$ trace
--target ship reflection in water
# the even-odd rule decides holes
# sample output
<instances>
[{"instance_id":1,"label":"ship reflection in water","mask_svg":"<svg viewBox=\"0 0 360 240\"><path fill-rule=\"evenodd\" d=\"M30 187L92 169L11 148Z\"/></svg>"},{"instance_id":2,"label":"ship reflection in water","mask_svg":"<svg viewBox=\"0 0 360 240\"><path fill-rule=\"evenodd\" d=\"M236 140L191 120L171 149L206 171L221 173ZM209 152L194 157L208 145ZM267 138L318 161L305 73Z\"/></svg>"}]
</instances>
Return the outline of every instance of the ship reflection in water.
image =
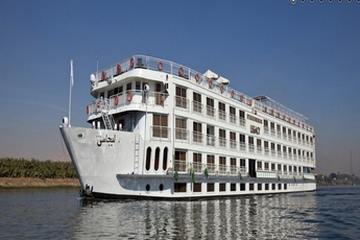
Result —
<instances>
[{"instance_id":1,"label":"ship reflection in water","mask_svg":"<svg viewBox=\"0 0 360 240\"><path fill-rule=\"evenodd\" d=\"M87 203L79 214L79 225L75 227L74 234L76 238L106 237L133 238L177 238L193 239L197 238L212 239L246 239L251 238L282 239L307 238L315 236L318 228L318 222L316 214L317 205L314 193L297 193L295 194L267 195L203 201L191 202L138 201L116 202L105 202Z\"/></svg>"}]
</instances>

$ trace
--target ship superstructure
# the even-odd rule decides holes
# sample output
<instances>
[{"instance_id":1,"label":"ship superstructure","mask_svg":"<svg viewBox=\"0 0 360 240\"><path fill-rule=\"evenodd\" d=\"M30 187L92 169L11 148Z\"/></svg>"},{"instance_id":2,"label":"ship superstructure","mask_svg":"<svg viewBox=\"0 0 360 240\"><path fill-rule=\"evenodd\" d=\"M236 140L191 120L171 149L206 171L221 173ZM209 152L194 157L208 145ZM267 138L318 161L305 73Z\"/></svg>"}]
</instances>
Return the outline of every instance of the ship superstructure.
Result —
<instances>
[{"instance_id":1,"label":"ship superstructure","mask_svg":"<svg viewBox=\"0 0 360 240\"><path fill-rule=\"evenodd\" d=\"M72 160L76 168L84 193L98 197L192 198L303 191L311 191L316 189L314 177L315 161L315 131L304 116L286 107L267 96L250 97L231 88L227 79L209 70L203 74L187 67L170 61L143 55L136 55L123 62L93 74L91 78L91 95L96 99L86 107L90 128L69 127L66 119L60 128Z\"/></svg>"}]
</instances>

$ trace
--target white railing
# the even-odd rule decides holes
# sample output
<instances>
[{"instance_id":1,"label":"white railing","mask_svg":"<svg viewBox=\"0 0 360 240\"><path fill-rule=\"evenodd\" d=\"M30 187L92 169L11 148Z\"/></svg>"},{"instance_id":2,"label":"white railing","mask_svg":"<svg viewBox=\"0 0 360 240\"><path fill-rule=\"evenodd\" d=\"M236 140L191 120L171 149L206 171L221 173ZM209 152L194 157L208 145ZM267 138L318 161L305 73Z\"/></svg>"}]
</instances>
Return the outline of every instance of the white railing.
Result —
<instances>
[{"instance_id":1,"label":"white railing","mask_svg":"<svg viewBox=\"0 0 360 240\"><path fill-rule=\"evenodd\" d=\"M188 131L186 129L182 128L176 128L175 131L175 138L178 140L188 140Z\"/></svg>"},{"instance_id":2,"label":"white railing","mask_svg":"<svg viewBox=\"0 0 360 240\"><path fill-rule=\"evenodd\" d=\"M203 143L203 134L201 132L193 131L192 134L192 142L195 143L201 143L199 144Z\"/></svg>"},{"instance_id":3,"label":"white railing","mask_svg":"<svg viewBox=\"0 0 360 240\"><path fill-rule=\"evenodd\" d=\"M206 108L206 112L207 116L214 117L215 115L215 111L214 107L207 105Z\"/></svg>"},{"instance_id":4,"label":"white railing","mask_svg":"<svg viewBox=\"0 0 360 240\"><path fill-rule=\"evenodd\" d=\"M179 108L183 108L186 109L188 108L188 99L187 99L184 97L179 96L175 96L175 106Z\"/></svg>"},{"instance_id":5,"label":"white railing","mask_svg":"<svg viewBox=\"0 0 360 240\"><path fill-rule=\"evenodd\" d=\"M124 93L120 93L115 95L113 95L108 98L99 98L93 101L88 105L86 110L88 115L97 114L101 112L106 105L107 110L116 109L125 106L134 104L146 106L146 105L151 106L158 106L162 107L167 106L167 101L168 94L156 92L150 92L146 93L140 90L129 90Z\"/></svg>"},{"instance_id":6,"label":"white railing","mask_svg":"<svg viewBox=\"0 0 360 240\"><path fill-rule=\"evenodd\" d=\"M213 135L206 135L206 140L207 138L206 144L210 146L215 146L215 136Z\"/></svg>"},{"instance_id":7,"label":"white railing","mask_svg":"<svg viewBox=\"0 0 360 240\"><path fill-rule=\"evenodd\" d=\"M219 110L218 113L219 119L222 120L226 121L226 112L221 110Z\"/></svg>"}]
</instances>

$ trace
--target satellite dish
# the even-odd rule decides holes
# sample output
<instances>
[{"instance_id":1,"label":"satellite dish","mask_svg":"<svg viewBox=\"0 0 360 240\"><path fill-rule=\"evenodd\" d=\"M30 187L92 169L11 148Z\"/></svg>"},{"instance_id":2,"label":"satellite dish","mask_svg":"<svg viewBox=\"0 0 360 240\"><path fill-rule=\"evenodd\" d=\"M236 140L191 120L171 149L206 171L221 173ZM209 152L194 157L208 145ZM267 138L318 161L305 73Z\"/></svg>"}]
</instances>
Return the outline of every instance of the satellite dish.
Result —
<instances>
[{"instance_id":1,"label":"satellite dish","mask_svg":"<svg viewBox=\"0 0 360 240\"><path fill-rule=\"evenodd\" d=\"M96 82L96 78L95 74L91 74L90 76L90 80L92 83Z\"/></svg>"}]
</instances>

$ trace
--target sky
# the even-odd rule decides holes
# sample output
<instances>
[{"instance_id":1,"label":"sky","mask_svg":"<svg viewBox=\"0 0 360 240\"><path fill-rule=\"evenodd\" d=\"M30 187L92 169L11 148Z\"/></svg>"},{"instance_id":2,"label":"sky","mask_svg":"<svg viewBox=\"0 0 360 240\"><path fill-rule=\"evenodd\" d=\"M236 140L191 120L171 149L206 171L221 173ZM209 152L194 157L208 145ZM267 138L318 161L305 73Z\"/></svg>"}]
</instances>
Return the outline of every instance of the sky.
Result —
<instances>
[{"instance_id":1,"label":"sky","mask_svg":"<svg viewBox=\"0 0 360 240\"><path fill-rule=\"evenodd\" d=\"M0 120L0 157L7 156L59 160L67 160L68 156L58 128L62 117L67 115L68 101L70 59L74 59L74 76L72 126L87 126L85 106L91 101L89 75L96 70L96 59L100 68L109 66L134 54L145 54L171 60L203 72L210 69L229 79L232 87L251 96L266 95L307 116L316 130L317 146L317 172L323 173L338 172L352 172L360 176L360 101L358 95L360 91L360 1L296 1L292 5L289 0L267 1L113 1L102 1L0 0Z\"/></svg>"}]
</instances>

